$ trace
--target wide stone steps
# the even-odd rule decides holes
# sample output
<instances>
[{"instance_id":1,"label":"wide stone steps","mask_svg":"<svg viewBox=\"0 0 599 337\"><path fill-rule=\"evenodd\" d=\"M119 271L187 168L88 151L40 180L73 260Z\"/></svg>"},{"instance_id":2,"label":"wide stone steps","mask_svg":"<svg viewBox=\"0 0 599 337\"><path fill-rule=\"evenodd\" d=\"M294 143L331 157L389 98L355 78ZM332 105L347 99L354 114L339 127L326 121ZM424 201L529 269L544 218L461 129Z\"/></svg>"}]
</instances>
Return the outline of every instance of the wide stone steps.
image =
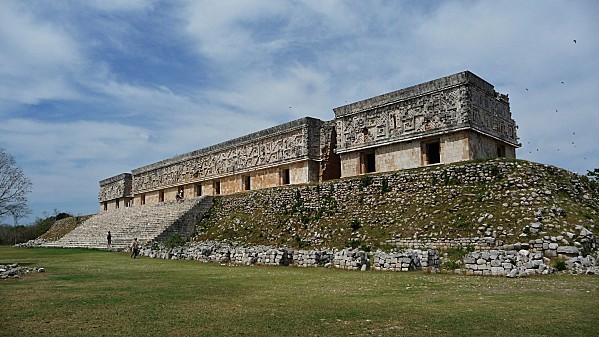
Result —
<instances>
[{"instance_id":1,"label":"wide stone steps","mask_svg":"<svg viewBox=\"0 0 599 337\"><path fill-rule=\"evenodd\" d=\"M209 195L196 198L190 198L180 202L175 201L148 205L137 206L102 212L92 217L59 240L45 244L45 246L64 247L77 247L120 250L127 248L135 237L140 244L152 241L162 241L167 239L171 234L176 232L185 238L193 234L196 223L201 217L212 205L212 199ZM112 245L108 248L106 237L108 230L112 234Z\"/></svg>"}]
</instances>

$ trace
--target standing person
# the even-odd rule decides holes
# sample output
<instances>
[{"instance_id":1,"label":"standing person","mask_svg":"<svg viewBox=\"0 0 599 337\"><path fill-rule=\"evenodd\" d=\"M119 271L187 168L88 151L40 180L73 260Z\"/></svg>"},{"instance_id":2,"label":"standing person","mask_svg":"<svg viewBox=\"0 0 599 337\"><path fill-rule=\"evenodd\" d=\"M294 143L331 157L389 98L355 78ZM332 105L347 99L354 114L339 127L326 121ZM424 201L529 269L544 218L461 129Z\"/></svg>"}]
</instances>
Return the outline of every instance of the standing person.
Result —
<instances>
[{"instance_id":1,"label":"standing person","mask_svg":"<svg viewBox=\"0 0 599 337\"><path fill-rule=\"evenodd\" d=\"M138 255L139 247L137 240L135 237L131 244L131 257L134 258Z\"/></svg>"},{"instance_id":2,"label":"standing person","mask_svg":"<svg viewBox=\"0 0 599 337\"><path fill-rule=\"evenodd\" d=\"M179 202L183 200L184 194L183 189L181 189L176 196L176 200L179 201Z\"/></svg>"},{"instance_id":3,"label":"standing person","mask_svg":"<svg viewBox=\"0 0 599 337\"><path fill-rule=\"evenodd\" d=\"M111 233L112 232L108 231L107 236L107 244L109 248L111 245Z\"/></svg>"}]
</instances>

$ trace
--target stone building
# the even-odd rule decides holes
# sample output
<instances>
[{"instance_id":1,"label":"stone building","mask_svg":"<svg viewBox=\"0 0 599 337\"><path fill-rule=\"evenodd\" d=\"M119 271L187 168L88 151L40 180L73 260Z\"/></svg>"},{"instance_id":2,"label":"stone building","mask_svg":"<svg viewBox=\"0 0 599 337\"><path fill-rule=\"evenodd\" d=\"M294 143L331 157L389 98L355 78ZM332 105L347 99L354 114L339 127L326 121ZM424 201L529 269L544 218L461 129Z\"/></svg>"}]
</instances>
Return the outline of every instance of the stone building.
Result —
<instances>
[{"instance_id":1,"label":"stone building","mask_svg":"<svg viewBox=\"0 0 599 337\"><path fill-rule=\"evenodd\" d=\"M183 190L185 197L225 194L289 184L297 184L322 181L374 172L384 172L437 164L444 164L481 158L508 157L515 158L515 149L519 147L515 123L511 116L508 96L495 91L492 85L470 72L466 71L438 79L343 106L333 109L336 118L330 122L307 117L145 166L101 181L99 197L101 210L174 200L178 191Z\"/></svg>"}]
</instances>

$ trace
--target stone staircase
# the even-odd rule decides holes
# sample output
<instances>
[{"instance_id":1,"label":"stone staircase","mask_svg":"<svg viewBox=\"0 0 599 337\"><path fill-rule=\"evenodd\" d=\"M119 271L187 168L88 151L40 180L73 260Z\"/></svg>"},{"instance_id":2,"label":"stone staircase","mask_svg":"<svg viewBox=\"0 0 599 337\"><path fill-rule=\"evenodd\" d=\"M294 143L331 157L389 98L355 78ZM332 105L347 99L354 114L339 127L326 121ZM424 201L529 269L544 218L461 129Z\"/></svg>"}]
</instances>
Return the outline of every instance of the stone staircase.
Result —
<instances>
[{"instance_id":1,"label":"stone staircase","mask_svg":"<svg viewBox=\"0 0 599 337\"><path fill-rule=\"evenodd\" d=\"M44 246L53 247L79 247L100 249L123 250L128 248L133 238L137 238L140 245L152 241L164 241L173 233L177 232L184 238L188 238L194 233L195 225L204 213L209 210L213 203L212 196L203 196L196 198L189 198L181 202L173 201L148 205L129 207L99 213L89 219L59 240L45 243ZM106 237L108 230L112 236L112 245L108 248Z\"/></svg>"}]
</instances>

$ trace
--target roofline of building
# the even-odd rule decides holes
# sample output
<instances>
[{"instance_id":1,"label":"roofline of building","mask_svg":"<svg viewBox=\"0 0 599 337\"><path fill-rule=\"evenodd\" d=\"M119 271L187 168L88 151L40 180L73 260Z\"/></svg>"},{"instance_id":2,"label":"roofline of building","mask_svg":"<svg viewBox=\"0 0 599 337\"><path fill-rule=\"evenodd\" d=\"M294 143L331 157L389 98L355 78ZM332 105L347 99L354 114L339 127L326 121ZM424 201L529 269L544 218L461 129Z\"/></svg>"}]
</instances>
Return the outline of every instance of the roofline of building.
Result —
<instances>
[{"instance_id":1,"label":"roofline of building","mask_svg":"<svg viewBox=\"0 0 599 337\"><path fill-rule=\"evenodd\" d=\"M411 99L465 84L473 84L490 94L495 94L494 86L473 73L469 71L464 71L458 73L440 78L405 88L359 101L338 107L333 109L336 118L347 116L393 104L406 100ZM507 100L507 95L504 96Z\"/></svg>"},{"instance_id":2,"label":"roofline of building","mask_svg":"<svg viewBox=\"0 0 599 337\"><path fill-rule=\"evenodd\" d=\"M200 157L220 152L264 139L269 138L300 129L310 125L312 123L322 124L325 121L311 117L304 117L299 119L249 134L233 139L180 155L144 166L132 170L133 175L137 175L157 169Z\"/></svg>"}]
</instances>

